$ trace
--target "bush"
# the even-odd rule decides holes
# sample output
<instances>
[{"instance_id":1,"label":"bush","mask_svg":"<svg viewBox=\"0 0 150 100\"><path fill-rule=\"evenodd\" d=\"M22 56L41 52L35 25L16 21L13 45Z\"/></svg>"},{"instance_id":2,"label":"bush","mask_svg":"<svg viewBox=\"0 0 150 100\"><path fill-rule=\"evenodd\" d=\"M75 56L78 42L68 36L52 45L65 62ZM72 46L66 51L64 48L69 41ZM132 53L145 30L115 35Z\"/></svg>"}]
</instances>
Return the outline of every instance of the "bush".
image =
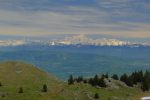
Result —
<instances>
[{"instance_id":1,"label":"bush","mask_svg":"<svg viewBox=\"0 0 150 100\"><path fill-rule=\"evenodd\" d=\"M94 97L95 99L99 99L99 94L97 93L95 93Z\"/></svg>"},{"instance_id":2,"label":"bush","mask_svg":"<svg viewBox=\"0 0 150 100\"><path fill-rule=\"evenodd\" d=\"M47 86L45 83L43 86L43 92L47 92L48 91Z\"/></svg>"},{"instance_id":3,"label":"bush","mask_svg":"<svg viewBox=\"0 0 150 100\"><path fill-rule=\"evenodd\" d=\"M20 87L18 93L23 93L23 89L24 88Z\"/></svg>"},{"instance_id":4,"label":"bush","mask_svg":"<svg viewBox=\"0 0 150 100\"><path fill-rule=\"evenodd\" d=\"M1 88L2 84L0 81L0 86Z\"/></svg>"}]
</instances>

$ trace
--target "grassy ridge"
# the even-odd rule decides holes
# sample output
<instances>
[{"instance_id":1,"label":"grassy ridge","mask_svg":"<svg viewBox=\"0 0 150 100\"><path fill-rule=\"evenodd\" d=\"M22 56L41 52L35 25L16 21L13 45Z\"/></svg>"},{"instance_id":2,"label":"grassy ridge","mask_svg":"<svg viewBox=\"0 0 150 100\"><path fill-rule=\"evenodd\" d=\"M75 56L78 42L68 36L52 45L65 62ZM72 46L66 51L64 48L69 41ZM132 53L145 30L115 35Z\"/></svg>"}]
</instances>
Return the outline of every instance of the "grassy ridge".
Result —
<instances>
[{"instance_id":1,"label":"grassy ridge","mask_svg":"<svg viewBox=\"0 0 150 100\"><path fill-rule=\"evenodd\" d=\"M0 63L0 80L3 86L1 87L0 88L0 92L7 92L8 94L9 95L2 99L6 100L20 100L21 97L22 99L27 100L43 100L41 99L47 97L48 92L47 94L45 94L41 93L41 91L43 84L47 84L54 92L58 89L59 90L59 82L53 76L46 73L34 67L34 66L23 63L10 62ZM19 87L23 87L24 91L24 93L20 95L16 92L19 90ZM51 97L55 97L55 93L50 93Z\"/></svg>"},{"instance_id":2,"label":"grassy ridge","mask_svg":"<svg viewBox=\"0 0 150 100\"><path fill-rule=\"evenodd\" d=\"M134 88L127 88L121 87L123 88L113 90L100 88L96 88L91 86L87 84L86 85L81 83L79 84L72 85L68 85L64 82L62 82L58 80L54 76L44 72L37 68L32 65L27 64L19 62L15 62L11 61L12 62L8 62L0 63L0 82L1 82L3 86L0 87L0 100L92 100L90 99L94 100L93 98L95 93L98 93L100 96L100 100L107 100L110 98L114 97L118 98L118 100L130 98L132 100L138 100L141 96L145 95L149 95L149 93L144 93L138 89ZM44 93L41 91L42 89L43 84L47 84L48 90L48 92ZM24 92L25 93L19 94L18 92L20 87L22 87ZM5 94L5 97L2 96L2 94Z\"/></svg>"}]
</instances>

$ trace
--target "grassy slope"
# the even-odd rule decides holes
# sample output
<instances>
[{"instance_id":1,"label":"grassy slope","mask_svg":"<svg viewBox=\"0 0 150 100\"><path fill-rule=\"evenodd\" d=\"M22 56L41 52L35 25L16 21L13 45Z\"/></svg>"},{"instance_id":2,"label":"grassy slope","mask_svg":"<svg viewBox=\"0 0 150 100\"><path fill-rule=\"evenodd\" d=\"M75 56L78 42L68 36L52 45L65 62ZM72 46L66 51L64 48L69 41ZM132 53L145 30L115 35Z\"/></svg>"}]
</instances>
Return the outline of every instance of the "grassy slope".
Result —
<instances>
[{"instance_id":1,"label":"grassy slope","mask_svg":"<svg viewBox=\"0 0 150 100\"><path fill-rule=\"evenodd\" d=\"M34 67L34 66L23 63L13 62L6 62L4 63L0 63L0 81L3 85L4 86L0 87L0 94L4 93L8 93L8 96L4 97L0 97L0 100L92 100L89 98L93 97L94 93L99 93L100 95L101 100L106 100L110 97L115 96L119 98L131 98L134 100L138 100L137 98L141 97L142 95L146 95L146 93L144 94L139 90L138 89L126 88L122 88L118 90L96 89L98 88L91 87L90 85L80 84L72 85L68 86L66 83L58 81L54 76L46 73ZM42 93L41 91L43 84L47 84L48 88L48 92L46 93ZM19 87L23 87L24 93L22 94L17 93L19 89ZM128 95L129 93L130 91L130 96Z\"/></svg>"}]
</instances>

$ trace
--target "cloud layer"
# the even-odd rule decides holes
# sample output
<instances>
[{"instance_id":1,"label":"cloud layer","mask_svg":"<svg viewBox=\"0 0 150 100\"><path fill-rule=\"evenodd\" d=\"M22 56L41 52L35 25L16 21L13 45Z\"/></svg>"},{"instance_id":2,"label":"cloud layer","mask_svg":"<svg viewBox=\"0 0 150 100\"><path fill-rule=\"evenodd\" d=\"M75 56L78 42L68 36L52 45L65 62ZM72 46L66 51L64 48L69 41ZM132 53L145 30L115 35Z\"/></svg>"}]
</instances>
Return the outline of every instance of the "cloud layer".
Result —
<instances>
[{"instance_id":1,"label":"cloud layer","mask_svg":"<svg viewBox=\"0 0 150 100\"><path fill-rule=\"evenodd\" d=\"M92 34L109 35L119 37L124 37L145 38L150 37L150 1L146 0L90 0L0 0L0 35L9 35L38 36L42 35L59 34Z\"/></svg>"}]
</instances>

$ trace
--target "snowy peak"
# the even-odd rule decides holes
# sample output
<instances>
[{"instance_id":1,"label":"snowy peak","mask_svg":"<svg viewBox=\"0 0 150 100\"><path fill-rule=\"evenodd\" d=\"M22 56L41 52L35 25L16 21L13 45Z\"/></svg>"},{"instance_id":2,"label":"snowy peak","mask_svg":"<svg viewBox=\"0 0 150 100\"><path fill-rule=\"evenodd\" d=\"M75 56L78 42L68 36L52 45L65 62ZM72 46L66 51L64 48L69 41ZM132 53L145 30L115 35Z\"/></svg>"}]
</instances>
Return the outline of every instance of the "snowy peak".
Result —
<instances>
[{"instance_id":1,"label":"snowy peak","mask_svg":"<svg viewBox=\"0 0 150 100\"><path fill-rule=\"evenodd\" d=\"M88 38L84 35L79 35L71 37L66 37L63 42L73 44L91 44L92 40L93 39Z\"/></svg>"},{"instance_id":2,"label":"snowy peak","mask_svg":"<svg viewBox=\"0 0 150 100\"><path fill-rule=\"evenodd\" d=\"M63 40L58 43L60 43L68 45L72 45L70 44L74 45L79 44L86 45L90 45L105 46L105 45L108 46L119 46L132 44L129 42L122 41L115 39L105 39L107 38L99 39L93 39L89 38L84 35L80 35L78 36L68 37Z\"/></svg>"},{"instance_id":3,"label":"snowy peak","mask_svg":"<svg viewBox=\"0 0 150 100\"><path fill-rule=\"evenodd\" d=\"M97 45L101 45L104 46L102 45L112 46L116 46L129 45L131 43L129 42L122 41L115 39L109 39L103 38L105 39L97 39L93 42Z\"/></svg>"}]
</instances>

